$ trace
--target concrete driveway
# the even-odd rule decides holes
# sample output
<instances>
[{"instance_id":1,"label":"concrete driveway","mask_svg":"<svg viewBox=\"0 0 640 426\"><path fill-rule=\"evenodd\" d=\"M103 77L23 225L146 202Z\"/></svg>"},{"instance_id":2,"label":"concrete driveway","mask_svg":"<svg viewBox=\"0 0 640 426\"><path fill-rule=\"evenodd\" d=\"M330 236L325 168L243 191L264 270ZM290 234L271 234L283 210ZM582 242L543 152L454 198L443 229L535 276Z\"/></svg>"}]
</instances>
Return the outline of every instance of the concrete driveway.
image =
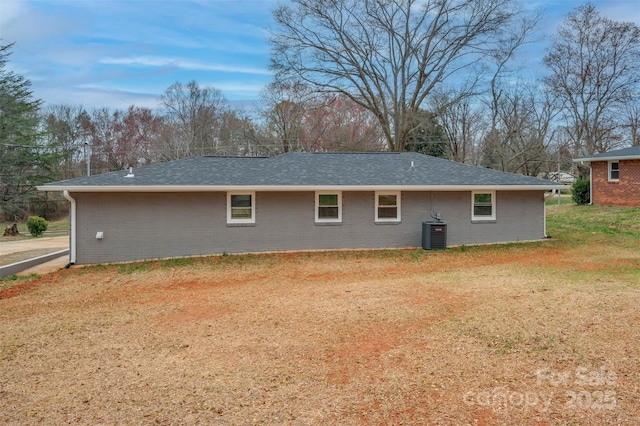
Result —
<instances>
[{"instance_id":1,"label":"concrete driveway","mask_svg":"<svg viewBox=\"0 0 640 426\"><path fill-rule=\"evenodd\" d=\"M62 236L58 237L51 237L31 238L23 240L13 241L0 241L0 256L24 251L49 248L56 249L56 248L60 250L69 247L69 236Z\"/></svg>"},{"instance_id":2,"label":"concrete driveway","mask_svg":"<svg viewBox=\"0 0 640 426\"><path fill-rule=\"evenodd\" d=\"M33 238L15 241L4 241L0 240L0 256L7 256L15 254L22 260L24 257L29 258L28 252L37 250L39 255L46 253L52 253L69 248L69 236L61 236L59 237L51 237ZM44 274L52 272L63 267L68 263L69 255L64 255L46 262L42 263L16 273L17 275ZM24 256L19 255L24 252Z\"/></svg>"}]
</instances>

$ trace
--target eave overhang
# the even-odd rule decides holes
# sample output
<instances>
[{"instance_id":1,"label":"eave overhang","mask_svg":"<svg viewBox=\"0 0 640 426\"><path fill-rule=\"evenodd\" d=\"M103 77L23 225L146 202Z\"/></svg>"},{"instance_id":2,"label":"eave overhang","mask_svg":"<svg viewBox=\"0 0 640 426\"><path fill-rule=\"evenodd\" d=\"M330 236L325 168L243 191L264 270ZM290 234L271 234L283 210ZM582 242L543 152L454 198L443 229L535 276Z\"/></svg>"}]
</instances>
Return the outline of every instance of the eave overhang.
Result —
<instances>
[{"instance_id":1,"label":"eave overhang","mask_svg":"<svg viewBox=\"0 0 640 426\"><path fill-rule=\"evenodd\" d=\"M219 192L240 191L279 192L300 192L324 190L355 191L436 191L440 192L447 191L474 191L487 190L516 191L568 189L570 185L554 184L545 185L325 185L198 185L187 185L183 186L173 185L109 185L91 186L87 185L75 186L41 185L36 188L40 191L68 191L72 193L85 192L89 193L106 192L159 193L180 192Z\"/></svg>"},{"instance_id":2,"label":"eave overhang","mask_svg":"<svg viewBox=\"0 0 640 426\"><path fill-rule=\"evenodd\" d=\"M574 159L573 162L582 163L588 165L592 162L599 161L613 161L636 160L640 160L640 155L634 155L630 156L613 156L591 157L586 157Z\"/></svg>"}]
</instances>

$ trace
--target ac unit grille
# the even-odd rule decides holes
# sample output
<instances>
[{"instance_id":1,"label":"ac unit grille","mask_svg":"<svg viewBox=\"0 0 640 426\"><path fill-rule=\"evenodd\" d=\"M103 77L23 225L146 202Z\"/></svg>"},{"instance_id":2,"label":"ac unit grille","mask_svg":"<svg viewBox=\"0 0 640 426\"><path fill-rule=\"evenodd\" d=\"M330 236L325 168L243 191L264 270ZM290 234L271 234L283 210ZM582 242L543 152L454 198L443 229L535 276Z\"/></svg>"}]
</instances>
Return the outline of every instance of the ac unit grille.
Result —
<instances>
[{"instance_id":1,"label":"ac unit grille","mask_svg":"<svg viewBox=\"0 0 640 426\"><path fill-rule=\"evenodd\" d=\"M436 249L445 249L447 244L447 227L446 223L438 222L423 222L422 237L423 249L427 250Z\"/></svg>"}]
</instances>

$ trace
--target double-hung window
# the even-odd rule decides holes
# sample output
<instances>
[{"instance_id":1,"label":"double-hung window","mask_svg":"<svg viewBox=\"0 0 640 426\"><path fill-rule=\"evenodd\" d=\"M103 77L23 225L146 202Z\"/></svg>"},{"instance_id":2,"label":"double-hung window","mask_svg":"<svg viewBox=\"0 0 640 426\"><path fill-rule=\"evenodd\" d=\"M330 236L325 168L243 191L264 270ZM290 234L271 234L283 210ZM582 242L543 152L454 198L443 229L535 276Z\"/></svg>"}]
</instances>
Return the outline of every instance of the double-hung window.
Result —
<instances>
[{"instance_id":1,"label":"double-hung window","mask_svg":"<svg viewBox=\"0 0 640 426\"><path fill-rule=\"evenodd\" d=\"M251 224L255 223L255 192L229 192L227 195L227 222L230 224Z\"/></svg>"},{"instance_id":2,"label":"double-hung window","mask_svg":"<svg viewBox=\"0 0 640 426\"><path fill-rule=\"evenodd\" d=\"M619 162L617 161L609 161L608 166L608 180L611 181L619 181Z\"/></svg>"},{"instance_id":3,"label":"double-hung window","mask_svg":"<svg viewBox=\"0 0 640 426\"><path fill-rule=\"evenodd\" d=\"M375 222L399 222L401 219L401 195L399 191L395 191L391 192L375 192Z\"/></svg>"},{"instance_id":4,"label":"double-hung window","mask_svg":"<svg viewBox=\"0 0 640 426\"><path fill-rule=\"evenodd\" d=\"M320 223L340 223L342 220L342 195L340 191L326 192L316 192L315 222Z\"/></svg>"},{"instance_id":5,"label":"double-hung window","mask_svg":"<svg viewBox=\"0 0 640 426\"><path fill-rule=\"evenodd\" d=\"M474 191L472 194L472 221L492 220L496 220L496 214L495 191Z\"/></svg>"}]
</instances>

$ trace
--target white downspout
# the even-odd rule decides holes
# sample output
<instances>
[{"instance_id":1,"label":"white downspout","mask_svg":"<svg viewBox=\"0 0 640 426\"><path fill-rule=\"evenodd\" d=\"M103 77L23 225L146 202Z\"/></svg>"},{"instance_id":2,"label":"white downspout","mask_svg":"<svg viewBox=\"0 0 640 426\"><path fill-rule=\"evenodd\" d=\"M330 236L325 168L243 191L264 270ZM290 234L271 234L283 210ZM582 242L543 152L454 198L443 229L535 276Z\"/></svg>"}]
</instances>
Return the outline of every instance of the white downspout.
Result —
<instances>
[{"instance_id":1,"label":"white downspout","mask_svg":"<svg viewBox=\"0 0 640 426\"><path fill-rule=\"evenodd\" d=\"M543 193L543 232L544 238L549 238L548 234L547 233L547 228L546 209L546 203L547 197L544 196L544 191ZM560 190L558 188L558 194L560 194ZM554 195L550 195L550 197L552 196Z\"/></svg>"},{"instance_id":2,"label":"white downspout","mask_svg":"<svg viewBox=\"0 0 640 426\"><path fill-rule=\"evenodd\" d=\"M592 169L591 162L589 162L588 167L589 165L590 173L590 200L589 205L593 205L593 186L592 173Z\"/></svg>"},{"instance_id":3,"label":"white downspout","mask_svg":"<svg viewBox=\"0 0 640 426\"><path fill-rule=\"evenodd\" d=\"M547 233L546 218L546 202L544 207L543 222L543 232L544 238L549 238Z\"/></svg>"},{"instance_id":4,"label":"white downspout","mask_svg":"<svg viewBox=\"0 0 640 426\"><path fill-rule=\"evenodd\" d=\"M76 200L70 196L68 190L64 190L63 195L70 203L71 208L70 215L70 257L69 264L65 267L67 268L75 264L76 260Z\"/></svg>"},{"instance_id":5,"label":"white downspout","mask_svg":"<svg viewBox=\"0 0 640 426\"><path fill-rule=\"evenodd\" d=\"M550 198L554 196L554 194L552 191L549 195L545 196L543 191L543 226L544 238L550 238L547 233L547 229L546 208L546 201ZM558 197L560 197L560 194L561 190L557 189L558 193Z\"/></svg>"}]
</instances>

